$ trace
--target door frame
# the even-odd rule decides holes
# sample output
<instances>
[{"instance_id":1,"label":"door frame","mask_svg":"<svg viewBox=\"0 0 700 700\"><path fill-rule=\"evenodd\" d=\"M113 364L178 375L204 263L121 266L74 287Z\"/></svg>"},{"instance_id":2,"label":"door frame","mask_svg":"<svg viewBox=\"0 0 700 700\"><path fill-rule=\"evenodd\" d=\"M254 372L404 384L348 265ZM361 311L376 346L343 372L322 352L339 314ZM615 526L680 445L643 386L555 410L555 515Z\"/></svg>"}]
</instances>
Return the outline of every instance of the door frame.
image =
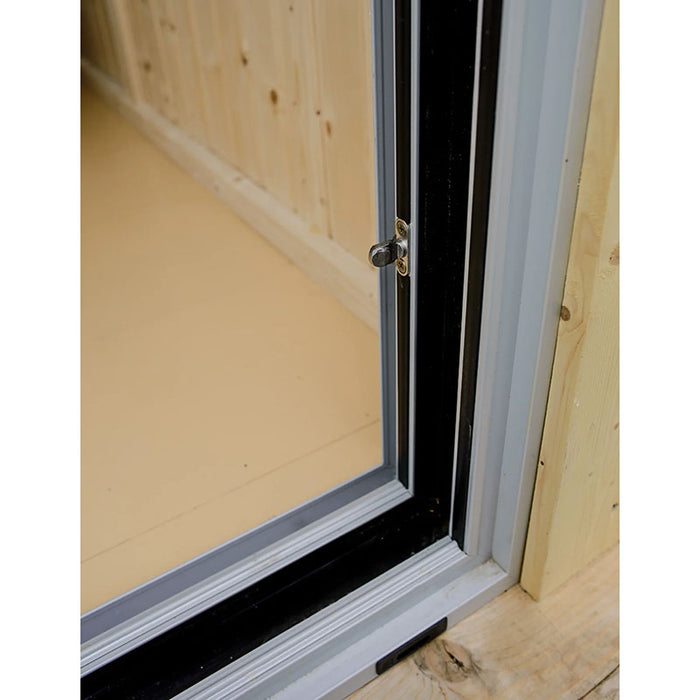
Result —
<instances>
[{"instance_id":1,"label":"door frame","mask_svg":"<svg viewBox=\"0 0 700 700\"><path fill-rule=\"evenodd\" d=\"M504 1L503 8L488 229L473 427L468 435L458 429L455 464L461 452L469 454L468 492L463 531L446 536L181 693L180 697L343 697L375 676L377 661L445 618L450 626L517 581L519 576L550 377L583 149L603 0L578 0L565 6L549 0ZM420 0L412 0L414 15ZM460 385L469 380L462 371Z\"/></svg>"},{"instance_id":2,"label":"door frame","mask_svg":"<svg viewBox=\"0 0 700 700\"><path fill-rule=\"evenodd\" d=\"M477 387L464 552L448 537L283 636L182 694L180 698L266 697L287 700L303 697L343 698L377 676L377 662L443 618L452 626L519 580L550 379L585 138L604 0L577 0L569 4L534 0L505 0L503 10L493 164Z\"/></svg>"},{"instance_id":3,"label":"door frame","mask_svg":"<svg viewBox=\"0 0 700 700\"><path fill-rule=\"evenodd\" d=\"M412 470L397 483L399 428L397 372L396 291L393 266L378 269L379 327L382 422L382 464L320 496L129 591L84 614L81 620L81 672L84 676L212 605L240 591L318 547L404 502L411 496ZM377 241L383 240L393 228L395 206L394 79L394 46L390 39L393 29L392 0L372 0L372 35L377 206ZM405 435L408 428L405 414L400 430Z\"/></svg>"}]
</instances>

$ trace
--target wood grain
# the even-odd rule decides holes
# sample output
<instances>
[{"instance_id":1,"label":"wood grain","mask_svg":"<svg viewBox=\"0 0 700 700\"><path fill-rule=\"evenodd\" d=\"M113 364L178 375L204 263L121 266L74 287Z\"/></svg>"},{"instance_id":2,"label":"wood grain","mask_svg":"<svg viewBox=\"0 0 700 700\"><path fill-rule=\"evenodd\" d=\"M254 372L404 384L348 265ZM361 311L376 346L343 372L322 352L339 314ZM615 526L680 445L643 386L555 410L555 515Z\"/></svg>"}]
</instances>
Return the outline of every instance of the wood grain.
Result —
<instances>
[{"instance_id":1,"label":"wood grain","mask_svg":"<svg viewBox=\"0 0 700 700\"><path fill-rule=\"evenodd\" d=\"M143 99L143 92L142 83L138 68L138 62L131 24L131 18L128 11L127 0L112 0L107 5L110 22L115 38L115 44L122 68L123 85L128 91L135 103L139 104Z\"/></svg>"},{"instance_id":2,"label":"wood grain","mask_svg":"<svg viewBox=\"0 0 700 700\"><path fill-rule=\"evenodd\" d=\"M114 0L81 0L81 54L122 87L128 87L128 79L127 68L120 44L120 40L114 20L113 9Z\"/></svg>"},{"instance_id":3,"label":"wood grain","mask_svg":"<svg viewBox=\"0 0 700 700\"><path fill-rule=\"evenodd\" d=\"M612 672L585 695L583 699L594 700L618 700L619 696L620 677L618 665Z\"/></svg>"},{"instance_id":4,"label":"wood grain","mask_svg":"<svg viewBox=\"0 0 700 700\"><path fill-rule=\"evenodd\" d=\"M494 698L520 700L577 700L583 697L614 698L614 673L619 665L619 638L618 553L617 547L582 571L564 586L540 602L536 602L517 585L351 696L353 700L409 698L417 700L482 700Z\"/></svg>"},{"instance_id":5,"label":"wood grain","mask_svg":"<svg viewBox=\"0 0 700 700\"><path fill-rule=\"evenodd\" d=\"M537 599L547 594L596 557L615 544L619 537L619 255L618 186L618 135L619 91L618 47L619 8L617 0L610 0L605 6L586 142L555 356L522 575L522 586Z\"/></svg>"},{"instance_id":6,"label":"wood grain","mask_svg":"<svg viewBox=\"0 0 700 700\"><path fill-rule=\"evenodd\" d=\"M369 0L350 2L346 0L314 0L321 103L321 125L323 138L325 171L330 210L331 234L340 244L360 259L364 259L370 246L376 239L372 94L369 17Z\"/></svg>"},{"instance_id":7,"label":"wood grain","mask_svg":"<svg viewBox=\"0 0 700 700\"><path fill-rule=\"evenodd\" d=\"M293 262L296 266L333 295L352 313L375 331L378 327L378 306L377 273L366 261L360 261L333 240L316 234L307 221L292 212L275 198L172 124L145 103L137 107L124 91L89 64L83 62L83 78L91 88L180 165L185 171L204 184L245 221Z\"/></svg>"},{"instance_id":8,"label":"wood grain","mask_svg":"<svg viewBox=\"0 0 700 700\"><path fill-rule=\"evenodd\" d=\"M144 104L148 104L165 116L172 116L172 112L168 107L168 88L161 64L162 60L156 39L156 29L151 5L141 0L129 0L127 7L127 12L129 19L129 26L132 33L134 52L137 62L137 70L142 88Z\"/></svg>"},{"instance_id":9,"label":"wood grain","mask_svg":"<svg viewBox=\"0 0 700 700\"><path fill-rule=\"evenodd\" d=\"M306 222L313 235L333 240L364 264L367 250L376 240L375 187L372 72L369 0L82 0L83 56L95 67L145 103L233 167Z\"/></svg>"}]
</instances>

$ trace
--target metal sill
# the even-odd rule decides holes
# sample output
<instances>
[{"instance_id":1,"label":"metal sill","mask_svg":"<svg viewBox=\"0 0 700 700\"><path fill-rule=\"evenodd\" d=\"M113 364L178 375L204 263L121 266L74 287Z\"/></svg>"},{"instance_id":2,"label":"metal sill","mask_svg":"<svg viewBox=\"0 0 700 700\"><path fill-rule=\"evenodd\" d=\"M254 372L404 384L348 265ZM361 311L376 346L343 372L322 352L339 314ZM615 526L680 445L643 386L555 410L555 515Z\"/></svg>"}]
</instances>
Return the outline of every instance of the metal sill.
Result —
<instances>
[{"instance_id":1,"label":"metal sill","mask_svg":"<svg viewBox=\"0 0 700 700\"><path fill-rule=\"evenodd\" d=\"M342 534L385 512L410 498L410 493L394 477L395 469L379 467L352 481L164 575L85 615L82 620L81 675L85 675L285 566Z\"/></svg>"},{"instance_id":2,"label":"metal sill","mask_svg":"<svg viewBox=\"0 0 700 700\"><path fill-rule=\"evenodd\" d=\"M400 646L440 619L447 617L450 627L516 582L492 560L482 563L464 554L453 540L445 538L279 636L176 696L180 700L246 698L272 697L284 700L300 698L343 698L376 676L375 664L388 650Z\"/></svg>"}]
</instances>

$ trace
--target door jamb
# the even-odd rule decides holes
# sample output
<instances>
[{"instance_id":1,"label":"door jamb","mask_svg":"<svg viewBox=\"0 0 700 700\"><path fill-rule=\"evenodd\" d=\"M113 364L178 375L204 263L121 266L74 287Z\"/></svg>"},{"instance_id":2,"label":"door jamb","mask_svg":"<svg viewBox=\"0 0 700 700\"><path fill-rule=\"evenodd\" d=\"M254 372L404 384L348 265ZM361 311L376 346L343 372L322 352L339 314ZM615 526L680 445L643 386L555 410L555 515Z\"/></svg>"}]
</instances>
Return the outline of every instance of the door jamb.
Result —
<instances>
[{"instance_id":1,"label":"door jamb","mask_svg":"<svg viewBox=\"0 0 700 700\"><path fill-rule=\"evenodd\" d=\"M274 695L277 700L305 697L342 698L376 677L376 661L445 616L450 627L519 580L554 349L580 172L602 13L602 0L577 0L572 3L508 0L504 1L489 226L474 433L465 554L447 537L263 646L181 694L178 698L249 698ZM329 619L349 612L348 628L358 610L365 610L356 638L346 629L323 636ZM376 601L383 590L394 590L389 600ZM232 681L245 677L232 696ZM291 651L280 659L280 644Z\"/></svg>"}]
</instances>

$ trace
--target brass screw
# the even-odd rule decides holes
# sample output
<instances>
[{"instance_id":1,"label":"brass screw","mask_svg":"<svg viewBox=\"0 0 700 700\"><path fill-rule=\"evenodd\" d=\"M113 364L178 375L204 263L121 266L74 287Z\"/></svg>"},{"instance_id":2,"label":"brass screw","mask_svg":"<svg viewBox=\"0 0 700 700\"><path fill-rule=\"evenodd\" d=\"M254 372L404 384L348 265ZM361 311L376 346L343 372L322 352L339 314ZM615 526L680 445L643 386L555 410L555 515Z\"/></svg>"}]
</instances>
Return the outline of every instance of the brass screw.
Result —
<instances>
[{"instance_id":1,"label":"brass screw","mask_svg":"<svg viewBox=\"0 0 700 700\"><path fill-rule=\"evenodd\" d=\"M402 259L400 258L396 260L396 267L400 274L405 275L407 271L407 267L406 262Z\"/></svg>"}]
</instances>

